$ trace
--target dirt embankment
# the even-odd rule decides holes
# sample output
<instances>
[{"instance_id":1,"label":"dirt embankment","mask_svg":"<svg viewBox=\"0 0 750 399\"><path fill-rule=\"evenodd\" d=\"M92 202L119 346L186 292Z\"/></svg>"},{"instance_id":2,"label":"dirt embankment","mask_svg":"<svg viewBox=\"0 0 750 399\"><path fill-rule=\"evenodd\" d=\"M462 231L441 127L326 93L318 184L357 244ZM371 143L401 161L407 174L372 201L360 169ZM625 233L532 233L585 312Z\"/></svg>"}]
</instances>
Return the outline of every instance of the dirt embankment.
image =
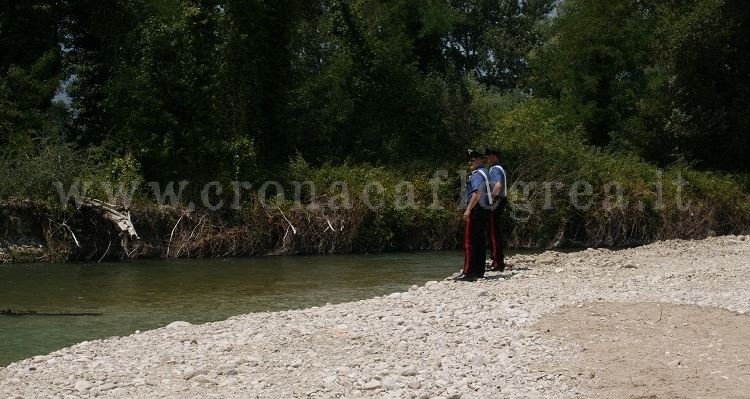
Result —
<instances>
[{"instance_id":1,"label":"dirt embankment","mask_svg":"<svg viewBox=\"0 0 750 399\"><path fill-rule=\"evenodd\" d=\"M374 213L357 208L333 210L310 206L287 209L265 207L257 203L249 203L243 209L212 212L204 210L179 207L148 205L128 209L100 202L100 206L87 205L77 209L71 205L65 209L29 201L0 201L0 263L15 263L57 261L109 261L143 258L179 258L234 257L267 255L321 254L400 250L438 250L455 248L458 244L458 227L459 214L455 211L455 219L424 220L407 229L400 229L398 235L384 234L385 238L369 235ZM131 222L133 235L124 242L121 228L115 220ZM118 215L105 214L109 209L115 210Z\"/></svg>"}]
</instances>

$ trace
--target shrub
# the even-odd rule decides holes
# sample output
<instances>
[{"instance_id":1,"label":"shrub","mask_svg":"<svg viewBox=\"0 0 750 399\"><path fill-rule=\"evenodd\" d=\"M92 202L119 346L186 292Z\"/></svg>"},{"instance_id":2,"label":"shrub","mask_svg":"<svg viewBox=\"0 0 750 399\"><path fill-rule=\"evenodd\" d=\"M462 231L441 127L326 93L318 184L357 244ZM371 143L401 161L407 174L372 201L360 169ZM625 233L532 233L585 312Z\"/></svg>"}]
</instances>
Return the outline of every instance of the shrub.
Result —
<instances>
[{"instance_id":1,"label":"shrub","mask_svg":"<svg viewBox=\"0 0 750 399\"><path fill-rule=\"evenodd\" d=\"M74 145L53 137L48 139L39 140L33 149L21 155L5 153L0 155L0 198L22 197L45 200L57 199L57 194L54 183L61 182L64 187L68 187L82 175L98 168L92 160L88 152L76 149Z\"/></svg>"},{"instance_id":2,"label":"shrub","mask_svg":"<svg viewBox=\"0 0 750 399\"><path fill-rule=\"evenodd\" d=\"M747 232L750 228L750 196L736 178L714 173L695 171L687 165L678 163L662 170L632 154L611 152L585 144L581 128L567 119L554 103L546 100L528 99L518 103L513 110L497 117L492 131L477 140L477 145L491 145L501 149L511 185L516 184L516 189L509 194L514 209L528 209L522 222L516 222L511 240L514 245L527 246L572 245L629 245L667 238L701 238L708 235ZM577 183L592 185L593 193L585 199L592 204L586 207L574 206L571 193ZM613 193L621 190L623 201L614 202ZM529 182L537 183L524 192Z\"/></svg>"}]
</instances>

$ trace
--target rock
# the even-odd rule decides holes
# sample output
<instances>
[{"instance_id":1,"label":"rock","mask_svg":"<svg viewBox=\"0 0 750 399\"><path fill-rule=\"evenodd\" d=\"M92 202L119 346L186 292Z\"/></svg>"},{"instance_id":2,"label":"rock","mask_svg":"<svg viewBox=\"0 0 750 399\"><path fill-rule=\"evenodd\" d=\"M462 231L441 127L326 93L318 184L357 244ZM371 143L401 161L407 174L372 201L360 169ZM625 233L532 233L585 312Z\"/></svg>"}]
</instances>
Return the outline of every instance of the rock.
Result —
<instances>
[{"instance_id":1,"label":"rock","mask_svg":"<svg viewBox=\"0 0 750 399\"><path fill-rule=\"evenodd\" d=\"M381 382L376 380L372 380L362 386L362 389L367 390L373 390L377 389L381 387Z\"/></svg>"},{"instance_id":2,"label":"rock","mask_svg":"<svg viewBox=\"0 0 750 399\"><path fill-rule=\"evenodd\" d=\"M262 361L258 358L254 357L248 357L245 362L248 366L253 367L254 367L260 364L261 362Z\"/></svg>"},{"instance_id":3,"label":"rock","mask_svg":"<svg viewBox=\"0 0 750 399\"><path fill-rule=\"evenodd\" d=\"M79 380L74 384L74 389L81 393L90 390L93 386L93 384L86 380Z\"/></svg>"},{"instance_id":4,"label":"rock","mask_svg":"<svg viewBox=\"0 0 750 399\"><path fill-rule=\"evenodd\" d=\"M383 380L381 384L384 389L389 390L394 390L402 388L398 381L392 378L387 378Z\"/></svg>"},{"instance_id":5,"label":"rock","mask_svg":"<svg viewBox=\"0 0 750 399\"><path fill-rule=\"evenodd\" d=\"M556 268L555 267L554 272L559 274L560 273L561 273L566 269L562 268Z\"/></svg>"},{"instance_id":6,"label":"rock","mask_svg":"<svg viewBox=\"0 0 750 399\"><path fill-rule=\"evenodd\" d=\"M639 265L638 264L631 261L626 261L621 267L624 269L637 269Z\"/></svg>"},{"instance_id":7,"label":"rock","mask_svg":"<svg viewBox=\"0 0 750 399\"><path fill-rule=\"evenodd\" d=\"M399 299L403 296L402 295L401 293L393 293L387 296L389 297L387 298L392 299Z\"/></svg>"},{"instance_id":8,"label":"rock","mask_svg":"<svg viewBox=\"0 0 750 399\"><path fill-rule=\"evenodd\" d=\"M486 359L483 355L477 354L475 354L471 359L471 364L475 367L480 367L486 364Z\"/></svg>"},{"instance_id":9,"label":"rock","mask_svg":"<svg viewBox=\"0 0 750 399\"><path fill-rule=\"evenodd\" d=\"M101 392L107 391L115 388L115 386L113 383L109 382L105 382L98 387Z\"/></svg>"},{"instance_id":10,"label":"rock","mask_svg":"<svg viewBox=\"0 0 750 399\"><path fill-rule=\"evenodd\" d=\"M193 378L192 381L195 382L203 384L216 384L218 383L214 380L209 378L205 375L198 375Z\"/></svg>"},{"instance_id":11,"label":"rock","mask_svg":"<svg viewBox=\"0 0 750 399\"><path fill-rule=\"evenodd\" d=\"M202 368L196 369L192 367L188 367L182 374L182 378L186 380L189 380L199 375L203 374L207 371L206 370Z\"/></svg>"},{"instance_id":12,"label":"rock","mask_svg":"<svg viewBox=\"0 0 750 399\"><path fill-rule=\"evenodd\" d=\"M192 326L192 324L188 322L182 321L176 321L167 325L165 328L169 329L178 328L183 328L187 327Z\"/></svg>"}]
</instances>

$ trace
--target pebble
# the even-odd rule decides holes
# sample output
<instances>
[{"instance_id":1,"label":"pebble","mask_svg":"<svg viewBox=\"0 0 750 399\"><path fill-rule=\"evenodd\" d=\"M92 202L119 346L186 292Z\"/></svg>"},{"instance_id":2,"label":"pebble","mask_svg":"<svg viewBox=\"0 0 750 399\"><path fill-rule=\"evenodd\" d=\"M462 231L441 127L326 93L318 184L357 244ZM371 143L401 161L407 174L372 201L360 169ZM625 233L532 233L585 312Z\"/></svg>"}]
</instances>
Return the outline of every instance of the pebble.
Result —
<instances>
[{"instance_id":1,"label":"pebble","mask_svg":"<svg viewBox=\"0 0 750 399\"><path fill-rule=\"evenodd\" d=\"M373 390L377 389L381 387L381 382L376 380L372 380L362 386L362 389L367 390Z\"/></svg>"},{"instance_id":2,"label":"pebble","mask_svg":"<svg viewBox=\"0 0 750 399\"><path fill-rule=\"evenodd\" d=\"M393 390L401 388L401 386L398 381L392 378L387 378L383 380L381 384L384 389L389 390Z\"/></svg>"},{"instance_id":3,"label":"pebble","mask_svg":"<svg viewBox=\"0 0 750 399\"><path fill-rule=\"evenodd\" d=\"M84 380L80 380L75 383L74 388L76 390L79 392L84 392L90 390L93 386L93 384L88 381Z\"/></svg>"},{"instance_id":4,"label":"pebble","mask_svg":"<svg viewBox=\"0 0 750 399\"><path fill-rule=\"evenodd\" d=\"M165 328L169 329L176 328L183 328L187 327L192 326L192 324L188 322L182 321L176 321L167 325Z\"/></svg>"}]
</instances>

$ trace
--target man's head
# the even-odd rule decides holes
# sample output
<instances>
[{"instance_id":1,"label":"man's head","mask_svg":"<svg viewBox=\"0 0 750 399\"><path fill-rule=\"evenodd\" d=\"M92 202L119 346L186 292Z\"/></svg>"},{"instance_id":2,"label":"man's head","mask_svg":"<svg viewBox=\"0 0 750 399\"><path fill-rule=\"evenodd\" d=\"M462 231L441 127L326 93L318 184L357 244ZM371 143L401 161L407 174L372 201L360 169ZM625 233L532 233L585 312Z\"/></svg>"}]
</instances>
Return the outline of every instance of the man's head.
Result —
<instances>
[{"instance_id":1,"label":"man's head","mask_svg":"<svg viewBox=\"0 0 750 399\"><path fill-rule=\"evenodd\" d=\"M488 164L492 165L497 164L499 163L499 159L500 155L499 150L491 148L489 148L485 150L485 154L487 159Z\"/></svg>"},{"instance_id":2,"label":"man's head","mask_svg":"<svg viewBox=\"0 0 750 399\"><path fill-rule=\"evenodd\" d=\"M483 162L484 155L477 151L469 148L466 152L466 157L468 164L470 170L475 170L481 166Z\"/></svg>"}]
</instances>

